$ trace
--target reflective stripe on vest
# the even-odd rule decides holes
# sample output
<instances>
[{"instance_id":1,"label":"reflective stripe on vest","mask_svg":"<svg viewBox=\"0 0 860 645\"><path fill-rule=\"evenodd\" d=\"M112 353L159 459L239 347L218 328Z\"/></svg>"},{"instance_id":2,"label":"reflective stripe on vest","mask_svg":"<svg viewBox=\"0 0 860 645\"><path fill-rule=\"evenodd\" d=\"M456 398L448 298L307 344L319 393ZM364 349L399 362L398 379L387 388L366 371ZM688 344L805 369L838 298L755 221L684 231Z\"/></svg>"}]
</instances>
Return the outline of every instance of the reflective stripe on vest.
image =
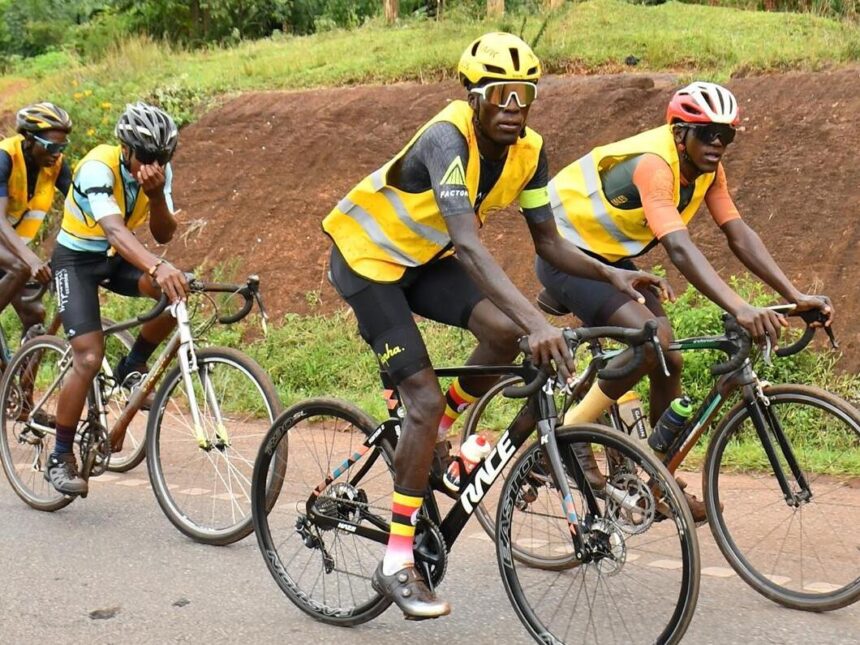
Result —
<instances>
[{"instance_id":1,"label":"reflective stripe on vest","mask_svg":"<svg viewBox=\"0 0 860 645\"><path fill-rule=\"evenodd\" d=\"M132 230L145 222L149 215L149 201L142 189L138 191L132 213L127 215L125 187L121 171L121 146L99 145L91 150L75 167L71 188L64 204L64 214L62 222L62 230L68 234L83 240L98 241L106 239L103 229L92 216L84 211L77 200L78 191L76 179L78 171L84 162L95 161L105 164L113 173L113 196L121 212L127 228Z\"/></svg>"},{"instance_id":2,"label":"reflective stripe on vest","mask_svg":"<svg viewBox=\"0 0 860 645\"><path fill-rule=\"evenodd\" d=\"M28 187L26 163L23 153L22 143L24 139L22 134L0 141L0 148L9 154L12 161L12 171L9 178L6 216L8 221L22 240L29 242L36 236L53 201L56 181L62 168L63 160L62 155L52 167L40 169L32 198L28 199Z\"/></svg>"},{"instance_id":3,"label":"reflective stripe on vest","mask_svg":"<svg viewBox=\"0 0 860 645\"><path fill-rule=\"evenodd\" d=\"M454 101L418 130L411 140L393 159L361 181L329 214L322 223L323 229L332 239L352 270L368 279L379 282L392 282L400 279L407 268L421 266L435 259L453 253L449 234L432 189L419 193L408 193L388 184L387 175L391 167L408 152L421 134L433 124L442 121L452 123L463 134L469 148L469 158L464 169L465 187L472 205L476 202L480 172L480 156L472 123L473 112L465 101ZM536 171L542 141L539 135L527 129L526 134L510 147L502 174L477 210L478 221L482 223L490 212L504 208L516 200Z\"/></svg>"},{"instance_id":4,"label":"reflective stripe on vest","mask_svg":"<svg viewBox=\"0 0 860 645\"><path fill-rule=\"evenodd\" d=\"M633 137L597 148L563 169L549 184L551 206L560 234L578 247L600 256L611 262L638 255L648 248L655 238L646 221L643 208L624 210L614 207L604 195L598 169L606 170L622 160L641 154L650 153L658 155L669 165L674 177L674 198L676 205L680 198L680 166L671 128L667 125L647 131ZM714 172L696 178L692 199L680 214L685 224L695 215L715 177Z\"/></svg>"}]
</instances>

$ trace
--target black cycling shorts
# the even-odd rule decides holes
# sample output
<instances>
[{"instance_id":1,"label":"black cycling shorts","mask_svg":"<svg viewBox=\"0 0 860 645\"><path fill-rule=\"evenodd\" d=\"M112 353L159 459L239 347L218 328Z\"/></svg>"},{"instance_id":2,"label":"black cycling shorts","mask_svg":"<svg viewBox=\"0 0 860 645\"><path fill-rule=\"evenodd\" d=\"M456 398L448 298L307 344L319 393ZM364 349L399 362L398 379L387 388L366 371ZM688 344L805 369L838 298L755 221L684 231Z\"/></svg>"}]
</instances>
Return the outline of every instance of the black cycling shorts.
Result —
<instances>
[{"instance_id":1,"label":"black cycling shorts","mask_svg":"<svg viewBox=\"0 0 860 645\"><path fill-rule=\"evenodd\" d=\"M423 369L432 366L426 348L412 313L441 323L466 329L474 307L486 297L458 260L450 256L420 267L408 269L403 278L395 283L382 284L367 280L351 270L337 248L333 246L330 260L331 278L333 285L354 311L362 338L372 347L381 366L388 374L395 385Z\"/></svg>"},{"instance_id":2,"label":"black cycling shorts","mask_svg":"<svg viewBox=\"0 0 860 645\"><path fill-rule=\"evenodd\" d=\"M114 292L126 296L141 297L138 282L143 272L118 255L109 256L104 253L76 251L57 244L52 257L52 268L58 304L58 311L67 335L69 339L101 329L100 307L98 289L102 286Z\"/></svg>"},{"instance_id":3,"label":"black cycling shorts","mask_svg":"<svg viewBox=\"0 0 860 645\"><path fill-rule=\"evenodd\" d=\"M620 291L608 282L573 276L559 270L538 256L536 260L536 272L539 280L552 297L567 308L582 321L584 326L596 326L607 325L609 317L625 304L632 301L630 296ZM656 317L666 317L659 298L651 289L644 289L640 291L645 298L645 305ZM596 258L613 267L630 270L638 270L632 260L626 259L612 264Z\"/></svg>"}]
</instances>

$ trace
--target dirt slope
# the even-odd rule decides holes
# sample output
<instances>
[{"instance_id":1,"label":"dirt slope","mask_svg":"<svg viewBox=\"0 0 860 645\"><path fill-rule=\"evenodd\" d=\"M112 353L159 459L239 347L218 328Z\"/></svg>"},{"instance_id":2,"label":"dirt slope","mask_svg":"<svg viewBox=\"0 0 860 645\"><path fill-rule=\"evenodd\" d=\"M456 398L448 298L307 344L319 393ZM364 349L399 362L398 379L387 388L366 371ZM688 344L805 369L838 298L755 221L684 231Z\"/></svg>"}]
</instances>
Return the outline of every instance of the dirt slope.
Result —
<instances>
[{"instance_id":1,"label":"dirt slope","mask_svg":"<svg viewBox=\"0 0 860 645\"><path fill-rule=\"evenodd\" d=\"M463 91L454 83L424 85L405 84L310 91L242 94L183 131L176 161L175 201L182 208L180 237L170 245L169 256L187 268L232 263L238 273L259 272L272 313L330 311L342 304L324 279L328 242L319 227L321 219L351 186L394 154L422 123ZM728 84L741 101L745 129L727 154L726 165L730 187L744 217L758 231L789 275L801 288L831 294L839 310L839 330L850 366L860 365L860 326L856 321L860 306L856 274L860 263L860 180L856 153L860 138L860 68L737 79ZM555 76L541 82L541 98L532 111L530 124L544 136L553 173L594 146L624 137L661 123L666 102L677 82L671 75ZM495 214L484 229L484 239L513 279L529 294L536 293L532 251L523 222L514 211ZM701 213L692 224L693 236L724 276L741 271L706 212ZM667 263L663 253L655 250L643 263Z\"/></svg>"}]
</instances>

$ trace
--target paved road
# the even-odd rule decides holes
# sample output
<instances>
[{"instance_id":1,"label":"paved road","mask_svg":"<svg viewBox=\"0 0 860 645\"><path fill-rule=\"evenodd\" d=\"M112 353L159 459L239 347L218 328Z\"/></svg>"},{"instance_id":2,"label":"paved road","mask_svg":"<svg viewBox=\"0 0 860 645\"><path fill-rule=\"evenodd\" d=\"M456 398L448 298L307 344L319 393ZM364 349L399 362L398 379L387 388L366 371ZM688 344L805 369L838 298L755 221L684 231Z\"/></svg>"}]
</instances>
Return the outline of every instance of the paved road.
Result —
<instances>
[{"instance_id":1,"label":"paved road","mask_svg":"<svg viewBox=\"0 0 860 645\"><path fill-rule=\"evenodd\" d=\"M448 619L407 624L394 609L369 624L349 630L324 626L306 617L283 596L268 574L253 537L229 548L207 547L190 542L177 532L162 515L145 480L145 468L107 481L93 481L91 495L52 515L27 509L0 476L0 643L208 643L371 643L375 645L414 643L526 643L530 641L512 611L498 577L493 548L476 523L467 528L453 552L448 576L442 589L455 608ZM782 609L756 594L728 572L716 554L707 528L699 530L709 575L704 575L697 613L685 643L860 643L860 606L821 616ZM107 618L93 619L91 613L100 611Z\"/></svg>"}]
</instances>

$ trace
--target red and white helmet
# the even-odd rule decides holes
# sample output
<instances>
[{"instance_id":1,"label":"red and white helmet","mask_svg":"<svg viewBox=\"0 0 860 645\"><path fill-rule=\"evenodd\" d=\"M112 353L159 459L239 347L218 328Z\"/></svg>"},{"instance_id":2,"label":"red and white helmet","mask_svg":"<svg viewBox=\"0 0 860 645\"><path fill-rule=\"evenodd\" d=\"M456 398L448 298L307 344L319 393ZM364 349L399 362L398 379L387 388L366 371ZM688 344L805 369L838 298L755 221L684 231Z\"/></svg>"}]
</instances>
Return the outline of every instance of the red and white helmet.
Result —
<instances>
[{"instance_id":1,"label":"red and white helmet","mask_svg":"<svg viewBox=\"0 0 860 645\"><path fill-rule=\"evenodd\" d=\"M740 124L738 103L733 94L727 89L719 85L708 82L693 82L675 93L668 106L667 113L667 120L669 124L679 121L687 123L715 123L736 126Z\"/></svg>"}]
</instances>

